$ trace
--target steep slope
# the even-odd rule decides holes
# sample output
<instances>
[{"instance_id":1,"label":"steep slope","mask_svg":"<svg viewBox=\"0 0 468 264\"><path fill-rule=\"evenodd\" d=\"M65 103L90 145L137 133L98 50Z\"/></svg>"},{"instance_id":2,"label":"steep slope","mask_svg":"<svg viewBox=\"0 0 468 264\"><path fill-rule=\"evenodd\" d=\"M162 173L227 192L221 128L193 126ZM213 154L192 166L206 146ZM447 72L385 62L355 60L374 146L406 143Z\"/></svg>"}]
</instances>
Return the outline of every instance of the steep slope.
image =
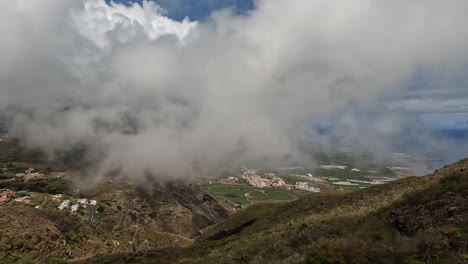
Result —
<instances>
[{"instance_id":1,"label":"steep slope","mask_svg":"<svg viewBox=\"0 0 468 264\"><path fill-rule=\"evenodd\" d=\"M199 231L224 219L230 215L230 209L212 198L196 186L190 186L179 183L174 183L166 186L157 184L143 188L121 182L108 181L104 184L83 192L70 194L66 196L73 201L81 197L97 200L99 213L95 213L93 225L88 223L89 214L87 209L82 209L77 213L71 213L69 208L62 211L57 210L57 202L52 200L50 194L30 192L31 197L28 204L12 201L0 206L0 263L13 263L18 261L35 262L49 262L54 263L65 258L72 259L85 259L98 254L119 253L142 250L146 247L146 242L150 248L166 248L176 244L186 246L192 243L192 238L199 235Z\"/></svg>"},{"instance_id":2,"label":"steep slope","mask_svg":"<svg viewBox=\"0 0 468 264\"><path fill-rule=\"evenodd\" d=\"M198 239L194 245L180 250L172 248L151 252L143 256L135 255L111 255L95 258L92 263L111 263L128 261L146 263L237 263L468 263L468 158L437 171L432 175L418 178L414 177L400 180L384 185L353 192L342 192L314 194L293 202L283 203L257 204L235 214L220 224L211 228Z\"/></svg>"},{"instance_id":3,"label":"steep slope","mask_svg":"<svg viewBox=\"0 0 468 264\"><path fill-rule=\"evenodd\" d=\"M150 249L166 248L175 245L186 246L193 243L193 238L200 235L200 231L228 217L231 213L231 208L213 198L197 186L180 182L164 183L148 181L144 183L130 184L128 180L116 180L110 178L98 185L86 186L78 170L63 168L66 173L52 173L52 167L57 168L58 164L47 164L39 162L41 155L23 151L18 141L7 134L0 134L0 189L9 189L16 192L16 197L4 202L0 202L0 263L13 263L17 262L32 263L56 262L66 259L85 259L99 254L120 253L145 249L147 244ZM89 208L81 208L73 214L69 207L61 211L57 208L62 200L70 200L75 205L81 197L97 201L93 224L89 224ZM14 175L31 167L46 174L46 178L39 180L25 180ZM58 199L53 198L54 194L64 194ZM28 197L23 200L19 197Z\"/></svg>"}]
</instances>

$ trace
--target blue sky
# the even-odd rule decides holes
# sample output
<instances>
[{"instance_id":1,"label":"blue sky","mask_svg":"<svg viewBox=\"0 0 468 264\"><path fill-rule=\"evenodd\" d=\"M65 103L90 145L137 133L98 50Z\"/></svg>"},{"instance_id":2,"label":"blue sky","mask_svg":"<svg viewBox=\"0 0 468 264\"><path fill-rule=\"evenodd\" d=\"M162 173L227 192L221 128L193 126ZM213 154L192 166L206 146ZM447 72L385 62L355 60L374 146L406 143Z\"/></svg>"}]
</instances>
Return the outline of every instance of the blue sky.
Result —
<instances>
[{"instance_id":1,"label":"blue sky","mask_svg":"<svg viewBox=\"0 0 468 264\"><path fill-rule=\"evenodd\" d=\"M236 12L242 14L254 7L253 0L153 0L168 11L168 16L173 19L177 20L181 20L188 16L192 20L201 21L205 19L210 15L212 11L228 7L232 7ZM125 3L131 3L133 2L140 3L144 0L135 0L131 1L127 0L114 0L114 2Z\"/></svg>"}]
</instances>

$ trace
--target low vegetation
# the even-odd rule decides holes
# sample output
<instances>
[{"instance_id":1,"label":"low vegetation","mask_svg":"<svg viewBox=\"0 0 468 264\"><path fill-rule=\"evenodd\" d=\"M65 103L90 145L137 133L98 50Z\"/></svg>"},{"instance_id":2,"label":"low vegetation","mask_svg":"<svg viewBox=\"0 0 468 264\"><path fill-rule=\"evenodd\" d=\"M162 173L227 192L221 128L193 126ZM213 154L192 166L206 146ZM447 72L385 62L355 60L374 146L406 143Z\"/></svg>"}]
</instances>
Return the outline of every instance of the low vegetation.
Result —
<instances>
[{"instance_id":1,"label":"low vegetation","mask_svg":"<svg viewBox=\"0 0 468 264\"><path fill-rule=\"evenodd\" d=\"M424 177L413 177L357 191L347 191L312 194L291 202L256 204L240 211L221 223L208 229L193 245L176 252L172 249L153 251L144 256L100 256L87 263L123 263L131 258L131 262L150 263L198 263L398 263L467 263L468 245L468 159L439 170L432 175Z\"/></svg>"},{"instance_id":2,"label":"low vegetation","mask_svg":"<svg viewBox=\"0 0 468 264\"><path fill-rule=\"evenodd\" d=\"M215 182L211 183L205 183L200 186L211 195L222 201L229 203L232 205L246 205L251 204L251 201L289 201L297 199L305 194L302 192L294 191L287 191L282 189L274 188L255 188L247 184L230 184L218 183Z\"/></svg>"},{"instance_id":3,"label":"low vegetation","mask_svg":"<svg viewBox=\"0 0 468 264\"><path fill-rule=\"evenodd\" d=\"M72 188L73 184L69 179L63 178L51 178L53 179L36 180L32 180L28 181L23 179L16 179L9 181L4 181L0 182L0 188L5 188L17 191L25 191L42 193L53 194L69 194L72 192Z\"/></svg>"}]
</instances>

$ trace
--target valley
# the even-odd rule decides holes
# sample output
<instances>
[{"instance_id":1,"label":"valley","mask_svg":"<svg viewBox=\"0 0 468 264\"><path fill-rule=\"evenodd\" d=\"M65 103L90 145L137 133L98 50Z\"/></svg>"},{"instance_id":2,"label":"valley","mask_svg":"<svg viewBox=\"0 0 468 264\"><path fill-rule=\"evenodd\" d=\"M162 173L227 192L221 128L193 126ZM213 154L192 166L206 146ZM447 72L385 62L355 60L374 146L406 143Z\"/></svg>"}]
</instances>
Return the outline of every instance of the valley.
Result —
<instances>
[{"instance_id":1,"label":"valley","mask_svg":"<svg viewBox=\"0 0 468 264\"><path fill-rule=\"evenodd\" d=\"M424 230L429 226L418 226L429 220L409 212L395 216L393 212L410 209L400 208L400 203L418 203L409 197L421 197L421 203L431 202L424 198L427 192L439 192L443 196L452 190L455 200L443 200L449 204L435 204L427 213L448 214L430 225L437 238L443 234L463 252L466 227L464 186L468 164L466 160L438 170L430 177L409 177L395 174L391 168L403 164L395 161L386 164L373 162L368 156L328 152L327 156L321 151L314 157L318 165L255 169L243 166L237 171L188 182L177 181L167 182L148 181L143 184L113 177L104 178L101 182L88 185L80 171L62 165L41 162L26 155L14 140L2 140L0 146L11 152L1 159L0 190L0 247L0 263L59 263L63 262L104 263L142 262L151 264L155 258L162 263L174 263L176 255L184 263L274 263L276 259L292 263L374 263L371 258L386 254L406 261L410 256L423 260L432 256L412 252L404 253L395 248L393 253L377 247L387 247L401 243L402 239L417 239L424 241L424 237L414 237L415 227ZM449 247L443 252L452 252L444 257L463 259L463 255L453 253ZM379 239L372 237L377 229L384 232ZM454 186L451 182L454 174L459 178ZM444 213L438 210L449 210Z\"/></svg>"}]
</instances>

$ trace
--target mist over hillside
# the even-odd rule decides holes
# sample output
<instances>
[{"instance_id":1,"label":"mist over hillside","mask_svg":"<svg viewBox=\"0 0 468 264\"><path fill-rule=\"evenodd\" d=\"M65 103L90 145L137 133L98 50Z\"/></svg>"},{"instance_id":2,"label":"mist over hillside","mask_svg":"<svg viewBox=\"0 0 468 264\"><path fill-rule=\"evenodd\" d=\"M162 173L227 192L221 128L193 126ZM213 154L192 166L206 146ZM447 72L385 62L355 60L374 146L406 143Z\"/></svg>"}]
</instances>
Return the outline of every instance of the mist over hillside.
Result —
<instances>
[{"instance_id":1,"label":"mist over hillside","mask_svg":"<svg viewBox=\"0 0 468 264\"><path fill-rule=\"evenodd\" d=\"M149 175L158 179L177 179L202 175L211 169L235 167L245 164L283 164L309 161L300 150L300 145L347 146L384 157L401 148L413 154L426 155L439 152L443 160L453 160L466 154L467 141L447 139L431 131L436 120L454 118L453 114L437 119L432 113L466 113L466 72L468 32L467 21L468 2L461 0L435 1L346 1L255 1L254 7L240 14L231 8L215 10L204 21L170 19L163 8L151 1L127 5L101 0L31 0L27 1L2 1L0 14L7 23L0 23L0 35L4 36L0 46L0 109L5 121L0 128L19 138L26 148L43 151L47 159L56 160L78 149L90 175L96 178L111 172L144 180ZM332 124L325 134L313 128L323 123Z\"/></svg>"}]
</instances>

